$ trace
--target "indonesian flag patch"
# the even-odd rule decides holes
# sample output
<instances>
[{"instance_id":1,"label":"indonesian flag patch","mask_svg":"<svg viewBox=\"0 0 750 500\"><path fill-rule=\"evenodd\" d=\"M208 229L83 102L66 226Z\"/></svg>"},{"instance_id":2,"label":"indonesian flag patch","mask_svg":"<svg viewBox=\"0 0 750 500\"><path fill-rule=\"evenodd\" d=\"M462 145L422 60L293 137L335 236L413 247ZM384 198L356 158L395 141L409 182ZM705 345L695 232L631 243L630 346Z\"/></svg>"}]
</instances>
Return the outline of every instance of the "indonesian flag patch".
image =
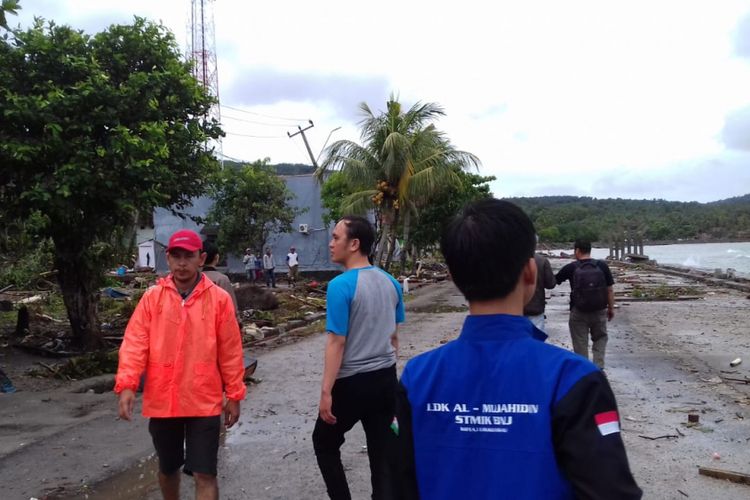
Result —
<instances>
[{"instance_id":1,"label":"indonesian flag patch","mask_svg":"<svg viewBox=\"0 0 750 500\"><path fill-rule=\"evenodd\" d=\"M616 411L609 411L607 412L599 413L594 416L595 421L602 436L620 432L619 419Z\"/></svg>"}]
</instances>

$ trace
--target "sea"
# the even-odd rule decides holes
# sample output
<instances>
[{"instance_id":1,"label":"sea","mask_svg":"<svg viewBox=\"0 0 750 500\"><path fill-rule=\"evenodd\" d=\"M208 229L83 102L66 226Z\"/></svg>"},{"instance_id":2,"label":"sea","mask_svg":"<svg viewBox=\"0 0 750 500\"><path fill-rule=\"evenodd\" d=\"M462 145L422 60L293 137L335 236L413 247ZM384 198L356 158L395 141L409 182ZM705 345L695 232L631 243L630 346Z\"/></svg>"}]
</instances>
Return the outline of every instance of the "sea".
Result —
<instances>
[{"instance_id":1,"label":"sea","mask_svg":"<svg viewBox=\"0 0 750 500\"><path fill-rule=\"evenodd\" d=\"M737 242L733 243L703 243L656 245L644 245L644 253L651 259L660 264L674 265L683 267L712 272L717 269L734 269L737 276L750 278L750 242ZM609 255L609 250L604 248L593 248L591 257L603 259Z\"/></svg>"}]
</instances>

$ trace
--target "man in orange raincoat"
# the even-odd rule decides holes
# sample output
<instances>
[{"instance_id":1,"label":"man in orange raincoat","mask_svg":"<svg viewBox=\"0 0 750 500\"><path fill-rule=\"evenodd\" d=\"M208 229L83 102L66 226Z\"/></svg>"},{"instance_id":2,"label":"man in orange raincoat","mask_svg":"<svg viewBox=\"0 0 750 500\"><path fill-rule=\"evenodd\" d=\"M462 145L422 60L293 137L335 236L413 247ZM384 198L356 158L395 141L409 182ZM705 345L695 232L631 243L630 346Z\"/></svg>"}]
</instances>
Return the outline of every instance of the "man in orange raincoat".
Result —
<instances>
[{"instance_id":1,"label":"man in orange raincoat","mask_svg":"<svg viewBox=\"0 0 750 500\"><path fill-rule=\"evenodd\" d=\"M149 428L159 460L159 482L164 499L179 499L180 468L184 465L184 472L194 476L197 499L218 499L217 458L222 411L225 417L224 425L231 428L240 416L240 402L246 395L241 337L235 315L234 305L228 293L216 285L199 271L206 257L200 237L194 231L180 230L171 236L167 250L167 260L171 273L143 295L128 324L120 351L115 390L119 397L119 414L122 419L131 420L135 401L135 395L142 373L146 373L142 409L143 415L150 418Z\"/></svg>"}]
</instances>

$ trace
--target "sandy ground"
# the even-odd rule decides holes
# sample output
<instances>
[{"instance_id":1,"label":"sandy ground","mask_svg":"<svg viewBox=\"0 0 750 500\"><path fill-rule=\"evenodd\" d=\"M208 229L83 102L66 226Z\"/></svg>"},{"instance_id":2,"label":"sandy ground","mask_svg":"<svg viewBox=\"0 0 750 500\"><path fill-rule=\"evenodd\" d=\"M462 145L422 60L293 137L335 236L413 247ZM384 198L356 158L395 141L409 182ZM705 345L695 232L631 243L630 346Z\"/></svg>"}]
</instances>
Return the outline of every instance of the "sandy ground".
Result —
<instances>
[{"instance_id":1,"label":"sandy ground","mask_svg":"<svg viewBox=\"0 0 750 500\"><path fill-rule=\"evenodd\" d=\"M750 385L723 381L721 377L740 378L750 375L750 343L747 293L693 284L705 294L701 301L621 302L611 326L606 371L619 401L624 437L634 475L644 491L644 499L750 499L750 487L698 475L699 465L750 473ZM51 493L50 498L85 498L118 499L160 498L154 484L150 445L144 418L131 423L116 421L112 394L70 393L68 387L0 396L0 469L3 499L27 499ZM264 381L251 387L239 425L228 432L220 450L220 496L225 499L324 499L326 493L315 462L310 437L317 412L324 334L318 334L298 342L261 353L257 375ZM408 304L407 322L402 329L399 366L416 354L457 336L464 318L463 299L450 282L418 290ZM354 499L370 498L369 473L362 429L358 426L348 436L342 452ZM552 291L548 307L548 341L570 349L567 325L567 285ZM627 269L616 271L617 291L627 290L629 281L686 284L683 279ZM700 426L687 427L687 413L699 414ZM191 484L183 480L184 498L192 498ZM729 362L739 356L745 362L731 369ZM552 267L560 267L563 262L555 260Z\"/></svg>"}]
</instances>

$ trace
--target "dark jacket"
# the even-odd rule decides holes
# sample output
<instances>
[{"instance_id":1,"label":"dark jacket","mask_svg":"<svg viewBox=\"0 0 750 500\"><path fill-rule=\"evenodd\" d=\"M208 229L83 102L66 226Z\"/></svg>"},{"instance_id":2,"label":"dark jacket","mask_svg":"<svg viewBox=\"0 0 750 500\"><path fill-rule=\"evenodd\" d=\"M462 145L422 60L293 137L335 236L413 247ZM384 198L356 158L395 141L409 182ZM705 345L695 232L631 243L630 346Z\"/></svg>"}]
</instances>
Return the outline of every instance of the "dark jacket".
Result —
<instances>
[{"instance_id":1,"label":"dark jacket","mask_svg":"<svg viewBox=\"0 0 750 500\"><path fill-rule=\"evenodd\" d=\"M537 254L534 256L537 267L537 280L535 293L531 299L526 305L523 312L525 316L535 316L543 314L545 310L545 289L553 289L556 284L555 277L551 270L551 266L548 259L541 255Z\"/></svg>"}]
</instances>

